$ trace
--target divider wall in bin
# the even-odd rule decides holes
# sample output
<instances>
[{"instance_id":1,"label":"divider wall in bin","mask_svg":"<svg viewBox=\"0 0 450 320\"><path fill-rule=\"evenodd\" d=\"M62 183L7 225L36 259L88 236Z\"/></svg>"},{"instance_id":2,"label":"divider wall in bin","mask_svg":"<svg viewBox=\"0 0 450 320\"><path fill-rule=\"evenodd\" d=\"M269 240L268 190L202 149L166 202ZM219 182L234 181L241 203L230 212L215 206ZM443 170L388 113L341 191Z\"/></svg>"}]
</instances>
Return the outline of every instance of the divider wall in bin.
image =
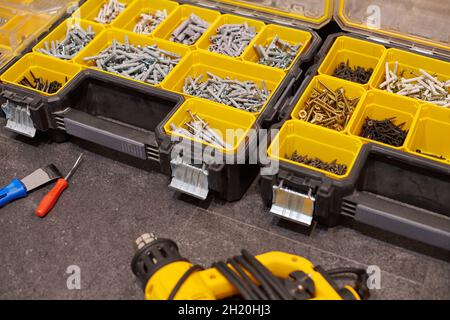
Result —
<instances>
[{"instance_id":1,"label":"divider wall in bin","mask_svg":"<svg viewBox=\"0 0 450 320\"><path fill-rule=\"evenodd\" d=\"M67 83L56 93L51 96L17 84L18 79L9 78L1 84L1 97L29 111L29 116L36 130L48 132L56 141L63 141L70 135L98 146L117 151L143 162L151 163L168 176L173 174L173 151L177 144L168 128L170 119L189 107L205 110L209 106L223 115L218 123L219 128L242 126L245 135L240 138L233 150L244 148L247 160L251 151L255 153L258 141L247 136L246 130L267 127L278 119L281 105L293 94L293 88L301 79L303 69L312 60L321 40L312 29L299 27L297 22L294 27L273 25L271 20L208 9L198 6L167 1L145 2L141 0L122 1L127 7L109 24L96 23L95 19L101 7L109 1L87 0L74 14L34 46L32 56L58 65L54 72L67 74ZM281 39L293 45L302 42L303 46L290 67L284 70L264 66L243 57L233 58L211 53L199 48L199 42L206 41L214 26L221 21L248 21L255 20L258 26L258 34L253 41L259 40L263 46L278 32ZM97 55L115 40L124 42L126 36L131 45L148 45L157 44L160 48L179 54L183 58L158 87L117 74L101 70L84 58ZM212 72L223 77L229 77L243 81L251 80L261 87L263 79L272 93L259 113L250 113L217 103L183 94L181 84L187 75L200 73ZM228 201L239 200L257 175L260 167L257 158L255 163L237 164L217 164L213 162L203 163L207 174L209 189ZM59 41L64 38L67 27L78 22L84 29L91 24L96 32L95 38L72 59L67 61L44 55L37 51L48 41ZM210 27L194 46L187 46L169 41L170 33L193 12L212 23ZM140 35L131 31L141 13L153 11L167 9L169 15L150 35ZM152 105L152 95L161 96L162 101L167 100L170 107L156 107ZM235 158L235 154L229 150L216 149L214 153L224 157ZM24 59L14 63L13 69L25 63ZM244 52L251 54L253 42ZM214 122L217 116L213 116L209 121ZM180 101L186 99L184 106ZM150 97L146 103L144 97Z\"/></svg>"},{"instance_id":2,"label":"divider wall in bin","mask_svg":"<svg viewBox=\"0 0 450 320\"><path fill-rule=\"evenodd\" d=\"M349 219L354 222L399 235L446 251L450 250L450 140L446 139L450 128L450 109L416 99L380 90L378 86L383 80L386 61L392 66L395 61L399 61L398 69L409 68L417 72L422 68L432 75L437 74L439 81L447 81L450 62L444 57L412 53L410 48L396 45L378 44L373 40L350 34L336 34L330 36L319 51L315 65L310 69L295 96L287 100L280 113L282 120L271 128L281 129L268 150L269 159L279 162L280 170L275 174L261 175L261 194L264 202L279 218L300 223L301 202L293 197L281 215L275 206L283 205L279 190L285 190L286 195L299 194L306 199L312 199L314 209L311 217L321 224L331 227ZM342 87L352 95L358 92L361 98L345 130L340 132L314 125L299 119L298 114L320 78L333 90ZM331 138L319 138L315 145L319 150L321 145L330 144L334 146L321 149L332 150L336 147L332 142L344 136L360 141L362 147L356 158L355 163L346 177L337 177L318 169L293 162L285 157L297 149L299 153L321 158L325 161L340 160L338 156L331 157L326 153L318 153L310 148L308 131L299 128L291 135L285 135L287 130L295 125L311 126L330 132ZM398 124L405 122L403 129L409 130L404 143L398 148L360 137L362 124L367 116L376 120L395 117L394 122ZM360 65L375 69L368 84L358 84L332 76L334 68L348 59L351 67ZM273 155L271 151L280 142L280 157ZM295 148L285 148L294 143ZM301 153L302 145L306 152ZM364 56L370 57L364 62Z\"/></svg>"}]
</instances>

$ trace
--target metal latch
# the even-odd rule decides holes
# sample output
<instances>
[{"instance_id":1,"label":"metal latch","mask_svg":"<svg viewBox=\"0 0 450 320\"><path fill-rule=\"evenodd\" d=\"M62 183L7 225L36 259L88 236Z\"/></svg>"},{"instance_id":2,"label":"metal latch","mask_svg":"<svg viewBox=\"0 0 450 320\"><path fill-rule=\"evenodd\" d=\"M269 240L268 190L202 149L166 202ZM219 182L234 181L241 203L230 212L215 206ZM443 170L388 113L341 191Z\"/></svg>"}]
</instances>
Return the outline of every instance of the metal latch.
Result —
<instances>
[{"instance_id":1,"label":"metal latch","mask_svg":"<svg viewBox=\"0 0 450 320\"><path fill-rule=\"evenodd\" d=\"M273 202L270 212L284 219L290 220L307 226L311 226L314 213L316 199L312 195L312 189L309 189L308 194L294 191L284 187L280 184L279 186L273 186Z\"/></svg>"},{"instance_id":2,"label":"metal latch","mask_svg":"<svg viewBox=\"0 0 450 320\"><path fill-rule=\"evenodd\" d=\"M179 156L171 161L172 175L172 180L169 186L171 188L199 199L204 201L207 197L209 192L208 175L208 171L204 168L204 164L201 168L184 162L181 156Z\"/></svg>"},{"instance_id":3,"label":"metal latch","mask_svg":"<svg viewBox=\"0 0 450 320\"><path fill-rule=\"evenodd\" d=\"M28 106L24 107L18 105L14 103L9 100L7 100L1 107L5 114L7 121L5 128L6 128L16 133L24 135L31 138L35 137L36 133L36 129L31 118Z\"/></svg>"}]
</instances>

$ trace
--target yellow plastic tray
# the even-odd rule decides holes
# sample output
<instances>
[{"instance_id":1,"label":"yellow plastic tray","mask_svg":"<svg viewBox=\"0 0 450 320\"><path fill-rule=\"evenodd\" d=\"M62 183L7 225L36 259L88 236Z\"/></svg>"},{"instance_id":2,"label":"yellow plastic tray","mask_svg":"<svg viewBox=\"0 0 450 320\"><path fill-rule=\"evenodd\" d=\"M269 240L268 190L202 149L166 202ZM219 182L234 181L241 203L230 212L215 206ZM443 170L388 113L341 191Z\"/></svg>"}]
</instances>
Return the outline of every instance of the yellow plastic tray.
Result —
<instances>
[{"instance_id":1,"label":"yellow plastic tray","mask_svg":"<svg viewBox=\"0 0 450 320\"><path fill-rule=\"evenodd\" d=\"M96 22L94 19L97 17L100 10L103 5L109 3L109 0L87 0L78 10L73 13L72 17L75 18L87 20L94 22ZM127 9L131 5L134 0L118 0L118 2L125 4ZM110 23L104 25L109 26L122 15L124 14L125 9L120 15Z\"/></svg>"},{"instance_id":2,"label":"yellow plastic tray","mask_svg":"<svg viewBox=\"0 0 450 320\"><path fill-rule=\"evenodd\" d=\"M186 56L190 51L184 46L172 42L139 35L132 32L128 32L112 28L104 31L99 35L79 54L74 61L84 67L99 70L93 61L84 61L85 57L95 56L105 49L111 46L114 40L124 43L125 37L128 37L130 45L150 46L155 44L160 48L180 55L182 58L180 62L158 86L160 86L164 84L170 76L178 67L186 57ZM101 70L103 72L134 81L151 85L147 83L136 80L130 77L125 77L119 74L113 73L107 71Z\"/></svg>"},{"instance_id":3,"label":"yellow plastic tray","mask_svg":"<svg viewBox=\"0 0 450 320\"><path fill-rule=\"evenodd\" d=\"M18 61L2 75L0 79L3 82L12 84L38 92L44 95L51 96L56 94L74 77L81 71L81 67L75 64L67 62L40 54L30 53L23 57ZM31 78L30 71L37 77L41 77L49 81L57 81L63 84L59 91L51 94L50 94L19 84L25 75L30 79Z\"/></svg>"},{"instance_id":4,"label":"yellow plastic tray","mask_svg":"<svg viewBox=\"0 0 450 320\"><path fill-rule=\"evenodd\" d=\"M131 4L112 24L113 27L128 31L133 31L136 24L139 20L141 14L154 14L158 10L162 10L166 9L168 16L166 19L179 7L178 3L176 2L164 0L137 0ZM149 34L152 35L156 30L156 29Z\"/></svg>"},{"instance_id":5,"label":"yellow plastic tray","mask_svg":"<svg viewBox=\"0 0 450 320\"><path fill-rule=\"evenodd\" d=\"M450 109L437 106L433 104L423 104L419 113L419 118L411 135L409 142L406 146L407 151L417 155L419 155L431 160L438 161L443 163L450 164ZM436 157L425 155L428 154L445 157L445 159L437 159ZM417 152L419 149L421 153Z\"/></svg>"},{"instance_id":6,"label":"yellow plastic tray","mask_svg":"<svg viewBox=\"0 0 450 320\"><path fill-rule=\"evenodd\" d=\"M312 38L312 34L306 31L301 30L282 26L278 25L270 24L265 27L256 37L255 41L247 47L242 56L243 60L255 63L259 62L260 58L255 49L254 48L255 45L260 45L264 47L270 44L274 38L277 34L280 38L280 39L289 43L292 45L296 45L302 42L303 46L299 50L296 57L288 68L284 69L286 72L290 70L292 66L295 62L308 48L311 42Z\"/></svg>"},{"instance_id":7,"label":"yellow plastic tray","mask_svg":"<svg viewBox=\"0 0 450 320\"><path fill-rule=\"evenodd\" d=\"M184 21L192 14L196 14L197 16L210 23L210 27L205 32L197 41L194 45L188 46L192 49L195 49L197 44L200 43L217 20L221 16L220 12L190 5L181 5L154 31L153 35L154 37L166 40L170 40L172 32Z\"/></svg>"},{"instance_id":8,"label":"yellow plastic tray","mask_svg":"<svg viewBox=\"0 0 450 320\"><path fill-rule=\"evenodd\" d=\"M225 153L230 154L234 154L243 143L249 131L254 125L256 118L246 112L233 108L200 99L189 99L180 107L164 126L165 132L171 135L175 135L190 139L220 150ZM198 114L204 121L208 123L211 128L222 137L222 140L229 144L230 148L226 149L207 143L200 139L195 139L173 132L170 124L174 124L178 127L184 127L184 123L193 120L187 112L190 111L194 114ZM227 130L232 130L228 135L227 139Z\"/></svg>"},{"instance_id":9,"label":"yellow plastic tray","mask_svg":"<svg viewBox=\"0 0 450 320\"><path fill-rule=\"evenodd\" d=\"M211 44L210 37L217 34L217 29L223 25L228 24L244 24L246 21L250 27L254 27L258 35L265 26L265 24L261 21L238 16L230 14L225 14L220 17L215 23L198 42L198 48L202 49L214 54L223 55L218 53L208 51ZM250 43L248 47L252 47L256 39L256 35L255 37ZM242 54L237 58L241 57L246 50L243 50Z\"/></svg>"},{"instance_id":10,"label":"yellow plastic tray","mask_svg":"<svg viewBox=\"0 0 450 320\"><path fill-rule=\"evenodd\" d=\"M348 177L354 165L363 143L357 138L345 135L336 134L336 132L331 130L296 120L288 120L282 127L280 131L271 144L268 150L269 157L275 160L279 160L320 172L331 178L340 180ZM336 160L339 164L347 165L347 171L345 175L340 176L327 171L321 170L314 167L303 164L287 159L296 151L301 155L307 155L311 157L317 157L323 161L330 162Z\"/></svg>"},{"instance_id":11,"label":"yellow plastic tray","mask_svg":"<svg viewBox=\"0 0 450 320\"><path fill-rule=\"evenodd\" d=\"M440 81L446 81L450 79L450 63L443 61L397 49L391 48L386 51L374 72L374 75L369 83L371 88L379 90L380 84L385 81L385 66L387 62L389 65L389 69L393 70L395 62L398 62L398 74L405 70L403 76L406 78L413 78L420 75L419 69L422 69L429 73L438 77ZM411 74L412 71L415 74ZM413 99L412 97L407 99Z\"/></svg>"},{"instance_id":12,"label":"yellow plastic tray","mask_svg":"<svg viewBox=\"0 0 450 320\"><path fill-rule=\"evenodd\" d=\"M306 104L314 90L317 89L322 90L323 88L320 82L321 82L332 90L336 90L340 88L345 88L345 96L349 99L362 98L366 91L362 86L357 84L333 77L325 75L320 75L313 78L299 100L292 112L290 116L294 119L299 119L299 115L300 111L304 109ZM358 108L361 103L361 99L356 106L354 111L347 123L347 125L342 132L344 133L348 127L352 119L355 115Z\"/></svg>"},{"instance_id":13,"label":"yellow plastic tray","mask_svg":"<svg viewBox=\"0 0 450 320\"><path fill-rule=\"evenodd\" d=\"M256 64L239 61L232 58L218 55L214 55L203 51L198 51L191 54L167 77L165 82L162 84L162 88L174 92L183 94L188 97L195 97L183 93L183 89L185 78L189 76L195 78L201 75L206 79L206 72L211 72L218 76L223 78L227 77L241 81L252 81L261 86L263 80L266 82L267 89L271 91L271 94L266 102L259 112L254 114L259 114L265 107L282 81L285 76L283 71L261 66Z\"/></svg>"},{"instance_id":14,"label":"yellow plastic tray","mask_svg":"<svg viewBox=\"0 0 450 320\"><path fill-rule=\"evenodd\" d=\"M319 74L324 74L332 76L339 64L343 62L345 63L349 62L350 67L360 66L366 69L371 68L375 71L375 69L386 50L384 46L346 36L341 36L336 39L318 70ZM375 72L372 75L373 78Z\"/></svg>"},{"instance_id":15,"label":"yellow plastic tray","mask_svg":"<svg viewBox=\"0 0 450 320\"><path fill-rule=\"evenodd\" d=\"M33 48L33 52L38 53L38 50L44 48L45 50L45 45L46 41L49 45L53 41L60 41L64 39L66 35L68 29L75 25L80 25L85 31L90 25L96 34L96 38L105 28L100 24L95 23L91 21L71 18L64 21L58 26L49 34ZM66 61L72 61L85 49L81 49L75 57Z\"/></svg>"},{"instance_id":16,"label":"yellow plastic tray","mask_svg":"<svg viewBox=\"0 0 450 320\"><path fill-rule=\"evenodd\" d=\"M365 142L370 142L379 144L400 150L404 149L404 146L407 145L415 125L420 105L418 102L395 94L371 90L364 96L357 109L348 126L348 132L352 135L359 137ZM376 120L383 120L394 117L397 118L393 121L396 125L405 122L402 130L409 130L409 131L403 146L397 147L361 137L360 136L366 117Z\"/></svg>"}]
</instances>

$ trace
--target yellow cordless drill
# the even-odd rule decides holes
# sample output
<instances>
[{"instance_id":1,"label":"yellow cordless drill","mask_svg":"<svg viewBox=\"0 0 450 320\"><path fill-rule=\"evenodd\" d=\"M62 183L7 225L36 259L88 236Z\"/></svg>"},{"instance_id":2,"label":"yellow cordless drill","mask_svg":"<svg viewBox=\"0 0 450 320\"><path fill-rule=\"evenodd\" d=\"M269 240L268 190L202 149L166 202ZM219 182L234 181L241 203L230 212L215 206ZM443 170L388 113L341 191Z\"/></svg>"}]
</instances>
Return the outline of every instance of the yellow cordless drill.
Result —
<instances>
[{"instance_id":1,"label":"yellow cordless drill","mask_svg":"<svg viewBox=\"0 0 450 320\"><path fill-rule=\"evenodd\" d=\"M220 300L232 298L237 298L247 300L304 300L308 299L355 300L367 299L369 295L367 284L368 275L364 269L345 268L326 271L319 266L315 266L309 261L303 257L281 252L270 252L255 257L243 249L241 255L228 259L227 263L222 261L213 264L211 268L207 269L191 263L180 255L177 244L173 241L168 239L157 239L153 234L144 234L136 240L136 247L137 251L132 262L132 271L143 286L146 300ZM354 285L339 286L336 281L337 277L354 276Z\"/></svg>"}]
</instances>

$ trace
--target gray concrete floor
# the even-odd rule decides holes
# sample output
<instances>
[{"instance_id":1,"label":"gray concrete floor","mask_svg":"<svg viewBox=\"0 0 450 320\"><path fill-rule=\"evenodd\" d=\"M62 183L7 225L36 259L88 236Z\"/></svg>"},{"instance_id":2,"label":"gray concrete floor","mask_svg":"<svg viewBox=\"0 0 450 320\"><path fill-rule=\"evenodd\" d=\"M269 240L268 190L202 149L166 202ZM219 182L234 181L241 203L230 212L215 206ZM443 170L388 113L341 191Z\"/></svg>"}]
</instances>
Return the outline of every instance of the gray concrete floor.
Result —
<instances>
[{"instance_id":1,"label":"gray concrete floor","mask_svg":"<svg viewBox=\"0 0 450 320\"><path fill-rule=\"evenodd\" d=\"M149 173L86 151L85 160L56 207L46 219L39 219L34 214L35 207L51 185L37 191L25 198L0 209L0 299L142 299L143 295L130 269L134 238L145 232L153 232L162 237L171 238L178 242L182 254L194 262L209 265L214 261L236 255L243 247L256 254L274 250L280 250L301 255L326 268L377 265L382 269L381 289L372 292L373 299L450 299L450 264L442 261L371 238L349 228L339 227L327 231L318 229L309 237L278 226L263 205L255 183L240 202L225 204L214 200L206 210L178 199L177 195L168 188L168 178L159 173ZM15 139L15 135L3 129L5 119L0 119L0 185L5 185L14 177L21 178L36 169L49 163L55 163L64 173L70 168L82 150L73 143L55 144L45 143L27 144ZM66 270L71 264L81 267L81 290L68 291Z\"/></svg>"}]
</instances>

